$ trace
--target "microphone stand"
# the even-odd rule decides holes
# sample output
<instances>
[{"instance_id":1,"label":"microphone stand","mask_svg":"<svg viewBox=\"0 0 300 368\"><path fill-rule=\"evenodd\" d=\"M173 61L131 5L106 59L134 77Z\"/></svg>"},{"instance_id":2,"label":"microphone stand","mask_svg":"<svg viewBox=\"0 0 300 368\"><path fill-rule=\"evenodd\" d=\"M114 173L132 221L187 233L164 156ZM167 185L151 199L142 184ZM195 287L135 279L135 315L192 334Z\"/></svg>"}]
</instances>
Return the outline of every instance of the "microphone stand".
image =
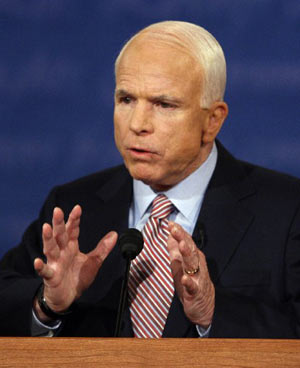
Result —
<instances>
[{"instance_id":1,"label":"microphone stand","mask_svg":"<svg viewBox=\"0 0 300 368\"><path fill-rule=\"evenodd\" d=\"M114 337L119 337L120 335L120 330L122 318L123 318L125 303L127 295L128 287L129 272L131 263L131 261L130 257L126 257L126 266L125 275L122 284L120 299L118 310L117 319Z\"/></svg>"},{"instance_id":2,"label":"microphone stand","mask_svg":"<svg viewBox=\"0 0 300 368\"><path fill-rule=\"evenodd\" d=\"M131 228L126 230L119 238L119 242L122 255L126 260L126 268L125 273L122 284L119 304L115 332L114 337L120 337L120 331L121 323L124 312L125 304L127 295L129 274L131 262L141 251L143 247L143 237L141 232L135 228Z\"/></svg>"}]
</instances>

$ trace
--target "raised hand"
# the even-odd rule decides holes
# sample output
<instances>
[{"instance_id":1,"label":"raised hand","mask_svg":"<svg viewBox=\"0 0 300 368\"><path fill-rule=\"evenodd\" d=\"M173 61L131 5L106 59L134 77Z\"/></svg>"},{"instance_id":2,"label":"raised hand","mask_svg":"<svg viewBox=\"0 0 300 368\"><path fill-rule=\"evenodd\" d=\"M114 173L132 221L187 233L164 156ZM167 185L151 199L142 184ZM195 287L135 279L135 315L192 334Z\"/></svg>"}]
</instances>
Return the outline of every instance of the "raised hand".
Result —
<instances>
[{"instance_id":1,"label":"raised hand","mask_svg":"<svg viewBox=\"0 0 300 368\"><path fill-rule=\"evenodd\" d=\"M47 263L44 263L40 258L36 258L34 262L34 267L37 273L43 278L44 284L44 296L49 307L56 312L61 312L65 310L90 286L103 262L115 245L117 240L117 232L111 232L101 239L94 250L87 254L80 252L78 243L80 219L82 212L80 205L76 205L72 210L69 216L67 223L64 222L64 212L59 208L55 208L53 212L52 227L48 224L44 224L42 229L43 245L43 251L47 259ZM40 311L35 302L35 306L40 318L43 314Z\"/></svg>"},{"instance_id":2,"label":"raised hand","mask_svg":"<svg viewBox=\"0 0 300 368\"><path fill-rule=\"evenodd\" d=\"M215 301L215 289L208 272L205 256L196 246L191 236L179 225L170 221L169 224L170 235L168 239L168 248L170 256L171 265L176 291L183 305L186 316L194 323L206 329L212 323Z\"/></svg>"}]
</instances>

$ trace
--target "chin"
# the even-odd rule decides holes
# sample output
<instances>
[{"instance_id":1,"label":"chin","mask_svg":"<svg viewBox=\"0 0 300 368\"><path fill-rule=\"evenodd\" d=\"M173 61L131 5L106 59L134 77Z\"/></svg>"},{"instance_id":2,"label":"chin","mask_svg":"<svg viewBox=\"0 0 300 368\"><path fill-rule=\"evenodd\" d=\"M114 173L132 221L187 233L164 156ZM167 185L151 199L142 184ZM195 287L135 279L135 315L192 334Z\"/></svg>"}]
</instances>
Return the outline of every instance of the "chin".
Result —
<instances>
[{"instance_id":1,"label":"chin","mask_svg":"<svg viewBox=\"0 0 300 368\"><path fill-rule=\"evenodd\" d=\"M134 171L130 172L131 175L134 179L139 180L148 185L152 185L150 184L153 183L153 178L150 177L152 176L146 175L144 174L146 173L142 173Z\"/></svg>"},{"instance_id":2,"label":"chin","mask_svg":"<svg viewBox=\"0 0 300 368\"><path fill-rule=\"evenodd\" d=\"M128 169L130 174L135 180L139 180L143 182L144 184L152 186L152 184L156 182L156 178L153 175L153 173L149 172L150 171L144 168L130 167L130 166L126 168Z\"/></svg>"},{"instance_id":3,"label":"chin","mask_svg":"<svg viewBox=\"0 0 300 368\"><path fill-rule=\"evenodd\" d=\"M131 176L136 180L142 181L145 184L150 186L153 190L157 191L161 191L169 189L172 185L163 182L163 180L159 175L159 168L151 167L142 163L136 164L128 163L124 163L127 168Z\"/></svg>"},{"instance_id":4,"label":"chin","mask_svg":"<svg viewBox=\"0 0 300 368\"><path fill-rule=\"evenodd\" d=\"M153 190L157 192L161 191L165 191L171 188L172 186L173 185L166 184L164 183L155 176L137 175L132 175L131 173L131 175L134 179L142 181L145 184L150 186Z\"/></svg>"}]
</instances>

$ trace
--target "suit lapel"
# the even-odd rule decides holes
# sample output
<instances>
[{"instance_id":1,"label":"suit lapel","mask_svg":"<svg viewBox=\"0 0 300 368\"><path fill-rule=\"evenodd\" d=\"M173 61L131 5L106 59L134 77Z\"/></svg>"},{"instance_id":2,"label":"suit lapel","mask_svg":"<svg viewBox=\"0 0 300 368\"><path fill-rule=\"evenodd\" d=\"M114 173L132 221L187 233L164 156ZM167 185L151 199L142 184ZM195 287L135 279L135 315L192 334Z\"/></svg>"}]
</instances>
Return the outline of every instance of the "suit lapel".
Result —
<instances>
[{"instance_id":1,"label":"suit lapel","mask_svg":"<svg viewBox=\"0 0 300 368\"><path fill-rule=\"evenodd\" d=\"M222 190L218 191L213 191L208 195L205 203L203 203L203 209L199 218L200 221L204 224L205 232L205 243L203 249L202 249L206 257L211 279L215 283L217 282L221 274L234 253L245 233L251 224L253 219L253 215L245 210L238 201L230 200L230 193L223 193L229 197L227 197L228 201L212 203L212 197L217 197L222 194Z\"/></svg>"},{"instance_id":2,"label":"suit lapel","mask_svg":"<svg viewBox=\"0 0 300 368\"><path fill-rule=\"evenodd\" d=\"M127 170L122 166L109 181L106 182L96 193L98 197L102 200L102 211L105 211L102 216L106 226L112 228L116 229L116 231L121 232L128 228L128 216L129 208L131 204L132 200L132 179L129 174Z\"/></svg>"},{"instance_id":3,"label":"suit lapel","mask_svg":"<svg viewBox=\"0 0 300 368\"><path fill-rule=\"evenodd\" d=\"M255 191L254 185L248 179L245 171L240 162L236 160L225 150L221 144L217 142L218 150L218 158L217 165L212 178L206 192L200 213L193 234L196 243L206 256L208 267L212 281L216 283L230 260L233 256L243 237L253 221L254 215L243 207L242 200L246 197L253 195ZM181 303L176 296L173 300L163 337L170 337L178 336L180 330L183 336L197 336L196 329L185 316Z\"/></svg>"},{"instance_id":4,"label":"suit lapel","mask_svg":"<svg viewBox=\"0 0 300 368\"><path fill-rule=\"evenodd\" d=\"M206 193L198 221L204 224L205 232L205 242L203 251L206 256L209 270L212 280L215 284L222 273L236 250L254 218L254 215L247 210L243 205L243 199L255 194L255 188L252 182L248 178L245 170L239 161L235 160L223 147L219 142L218 149L219 154L216 168Z\"/></svg>"},{"instance_id":5,"label":"suit lapel","mask_svg":"<svg viewBox=\"0 0 300 368\"><path fill-rule=\"evenodd\" d=\"M93 209L91 220L99 229L98 239L102 237L109 231L116 231L119 235L128 228L128 216L129 210L132 200L132 179L125 167L121 166L111 175L108 181L97 190L96 195L100 201L97 201ZM114 326L120 295L121 286L125 270L125 260L122 258L118 243L108 256L100 269L94 282L84 295L84 302L93 302L100 305L104 308L115 312L115 317L110 317L112 320L112 330L114 330ZM132 336L132 331L130 317L127 309L124 318L122 335L126 336Z\"/></svg>"}]
</instances>

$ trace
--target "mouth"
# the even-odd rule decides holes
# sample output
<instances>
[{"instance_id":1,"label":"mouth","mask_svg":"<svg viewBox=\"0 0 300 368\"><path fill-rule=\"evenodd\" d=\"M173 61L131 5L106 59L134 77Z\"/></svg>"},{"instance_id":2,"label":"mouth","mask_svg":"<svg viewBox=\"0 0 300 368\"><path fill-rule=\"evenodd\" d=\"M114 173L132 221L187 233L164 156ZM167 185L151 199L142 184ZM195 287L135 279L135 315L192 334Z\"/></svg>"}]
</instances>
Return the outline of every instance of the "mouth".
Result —
<instances>
[{"instance_id":1,"label":"mouth","mask_svg":"<svg viewBox=\"0 0 300 368\"><path fill-rule=\"evenodd\" d=\"M151 151L144 149L136 148L132 147L134 148L130 148L131 151L139 153L151 153Z\"/></svg>"},{"instance_id":2,"label":"mouth","mask_svg":"<svg viewBox=\"0 0 300 368\"><path fill-rule=\"evenodd\" d=\"M155 152L148 149L141 148L137 147L129 147L127 150L133 158L137 158L144 159L149 158L155 154Z\"/></svg>"}]
</instances>

